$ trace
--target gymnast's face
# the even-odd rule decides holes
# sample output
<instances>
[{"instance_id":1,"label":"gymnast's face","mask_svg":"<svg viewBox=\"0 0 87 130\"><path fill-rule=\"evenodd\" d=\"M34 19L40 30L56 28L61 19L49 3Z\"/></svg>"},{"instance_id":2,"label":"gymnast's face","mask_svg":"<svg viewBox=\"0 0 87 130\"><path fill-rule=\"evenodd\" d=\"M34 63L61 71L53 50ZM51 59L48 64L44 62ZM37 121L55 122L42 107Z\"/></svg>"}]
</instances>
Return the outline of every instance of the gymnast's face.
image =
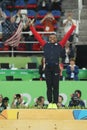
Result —
<instances>
[{"instance_id":1,"label":"gymnast's face","mask_svg":"<svg viewBox=\"0 0 87 130\"><path fill-rule=\"evenodd\" d=\"M57 36L55 34L51 34L49 37L49 42L54 44L55 43L57 42Z\"/></svg>"}]
</instances>

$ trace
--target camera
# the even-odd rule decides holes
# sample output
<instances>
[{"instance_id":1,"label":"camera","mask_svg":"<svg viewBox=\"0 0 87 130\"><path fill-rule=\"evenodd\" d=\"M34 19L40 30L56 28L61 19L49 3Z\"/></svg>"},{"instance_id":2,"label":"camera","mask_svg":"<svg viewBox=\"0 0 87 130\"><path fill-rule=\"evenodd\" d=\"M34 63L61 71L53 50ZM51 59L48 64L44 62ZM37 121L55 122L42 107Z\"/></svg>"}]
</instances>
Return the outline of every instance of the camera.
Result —
<instances>
[{"instance_id":1,"label":"camera","mask_svg":"<svg viewBox=\"0 0 87 130\"><path fill-rule=\"evenodd\" d=\"M80 101L78 96L79 95L75 93L73 94L72 95L72 99L71 97L72 103L73 106L78 106Z\"/></svg>"}]
</instances>

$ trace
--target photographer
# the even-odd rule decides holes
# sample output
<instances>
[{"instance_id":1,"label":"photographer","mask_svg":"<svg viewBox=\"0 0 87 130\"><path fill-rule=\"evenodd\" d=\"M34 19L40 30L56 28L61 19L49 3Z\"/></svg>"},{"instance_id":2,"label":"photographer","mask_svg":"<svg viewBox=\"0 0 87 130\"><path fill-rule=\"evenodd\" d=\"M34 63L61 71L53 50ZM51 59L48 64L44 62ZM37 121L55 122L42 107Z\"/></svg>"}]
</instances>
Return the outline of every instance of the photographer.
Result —
<instances>
[{"instance_id":1,"label":"photographer","mask_svg":"<svg viewBox=\"0 0 87 130\"><path fill-rule=\"evenodd\" d=\"M81 96L82 94L80 90L75 90L75 92L71 95L71 99L68 106L71 107L76 107L77 106L78 107L85 108L85 104L83 100L81 100Z\"/></svg>"}]
</instances>

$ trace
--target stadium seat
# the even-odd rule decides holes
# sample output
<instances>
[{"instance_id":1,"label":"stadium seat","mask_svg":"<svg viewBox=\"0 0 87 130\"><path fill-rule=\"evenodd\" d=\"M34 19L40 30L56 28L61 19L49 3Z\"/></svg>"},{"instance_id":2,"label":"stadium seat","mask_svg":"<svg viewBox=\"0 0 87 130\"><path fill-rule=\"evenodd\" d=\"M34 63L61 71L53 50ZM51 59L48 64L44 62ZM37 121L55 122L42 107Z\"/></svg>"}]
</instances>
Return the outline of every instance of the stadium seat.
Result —
<instances>
[{"instance_id":1,"label":"stadium seat","mask_svg":"<svg viewBox=\"0 0 87 130\"><path fill-rule=\"evenodd\" d=\"M39 18L39 19L44 17L47 13L49 11L45 10L39 10L37 13L37 18Z\"/></svg>"},{"instance_id":2,"label":"stadium seat","mask_svg":"<svg viewBox=\"0 0 87 130\"><path fill-rule=\"evenodd\" d=\"M16 51L26 51L26 47L25 43L20 43L16 49L18 50Z\"/></svg>"},{"instance_id":3,"label":"stadium seat","mask_svg":"<svg viewBox=\"0 0 87 130\"><path fill-rule=\"evenodd\" d=\"M34 43L32 47L32 50L35 51L40 51L41 50L39 42L38 44L36 43Z\"/></svg>"},{"instance_id":4,"label":"stadium seat","mask_svg":"<svg viewBox=\"0 0 87 130\"><path fill-rule=\"evenodd\" d=\"M40 20L36 20L35 23L35 28L39 30L43 30L44 27L43 26L40 22Z\"/></svg>"},{"instance_id":5,"label":"stadium seat","mask_svg":"<svg viewBox=\"0 0 87 130\"><path fill-rule=\"evenodd\" d=\"M0 63L0 69L10 69L9 64L10 63Z\"/></svg>"},{"instance_id":6,"label":"stadium seat","mask_svg":"<svg viewBox=\"0 0 87 130\"><path fill-rule=\"evenodd\" d=\"M32 9L38 8L37 7L37 0L28 0L27 4L27 8Z\"/></svg>"},{"instance_id":7,"label":"stadium seat","mask_svg":"<svg viewBox=\"0 0 87 130\"><path fill-rule=\"evenodd\" d=\"M9 17L10 19L11 13L10 11L5 9L4 11L8 19Z\"/></svg>"},{"instance_id":8,"label":"stadium seat","mask_svg":"<svg viewBox=\"0 0 87 130\"><path fill-rule=\"evenodd\" d=\"M15 10L12 12L12 16L15 16L17 14L17 10Z\"/></svg>"},{"instance_id":9,"label":"stadium seat","mask_svg":"<svg viewBox=\"0 0 87 130\"><path fill-rule=\"evenodd\" d=\"M9 46L8 45L4 45L3 47L3 51L9 51Z\"/></svg>"},{"instance_id":10,"label":"stadium seat","mask_svg":"<svg viewBox=\"0 0 87 130\"><path fill-rule=\"evenodd\" d=\"M33 10L28 10L28 18L35 18L36 14L37 13Z\"/></svg>"},{"instance_id":11,"label":"stadium seat","mask_svg":"<svg viewBox=\"0 0 87 130\"><path fill-rule=\"evenodd\" d=\"M29 69L37 69L37 63L33 62L31 62L27 63L28 70Z\"/></svg>"},{"instance_id":12,"label":"stadium seat","mask_svg":"<svg viewBox=\"0 0 87 130\"><path fill-rule=\"evenodd\" d=\"M55 18L60 18L61 14L62 13L58 10L52 10L52 13Z\"/></svg>"},{"instance_id":13,"label":"stadium seat","mask_svg":"<svg viewBox=\"0 0 87 130\"><path fill-rule=\"evenodd\" d=\"M16 9L20 9L25 8L25 1L23 0L16 0L15 3L15 7Z\"/></svg>"}]
</instances>

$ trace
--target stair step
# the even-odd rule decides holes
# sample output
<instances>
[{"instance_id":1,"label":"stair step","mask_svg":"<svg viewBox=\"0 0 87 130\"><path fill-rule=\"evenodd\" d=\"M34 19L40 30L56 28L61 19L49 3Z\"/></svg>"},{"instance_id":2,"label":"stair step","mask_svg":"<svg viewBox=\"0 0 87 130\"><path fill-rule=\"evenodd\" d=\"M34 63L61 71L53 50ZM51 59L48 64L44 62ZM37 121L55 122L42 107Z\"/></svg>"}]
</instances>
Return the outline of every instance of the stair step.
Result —
<instances>
[{"instance_id":1,"label":"stair step","mask_svg":"<svg viewBox=\"0 0 87 130\"><path fill-rule=\"evenodd\" d=\"M79 41L87 41L87 36L79 36Z\"/></svg>"}]
</instances>

